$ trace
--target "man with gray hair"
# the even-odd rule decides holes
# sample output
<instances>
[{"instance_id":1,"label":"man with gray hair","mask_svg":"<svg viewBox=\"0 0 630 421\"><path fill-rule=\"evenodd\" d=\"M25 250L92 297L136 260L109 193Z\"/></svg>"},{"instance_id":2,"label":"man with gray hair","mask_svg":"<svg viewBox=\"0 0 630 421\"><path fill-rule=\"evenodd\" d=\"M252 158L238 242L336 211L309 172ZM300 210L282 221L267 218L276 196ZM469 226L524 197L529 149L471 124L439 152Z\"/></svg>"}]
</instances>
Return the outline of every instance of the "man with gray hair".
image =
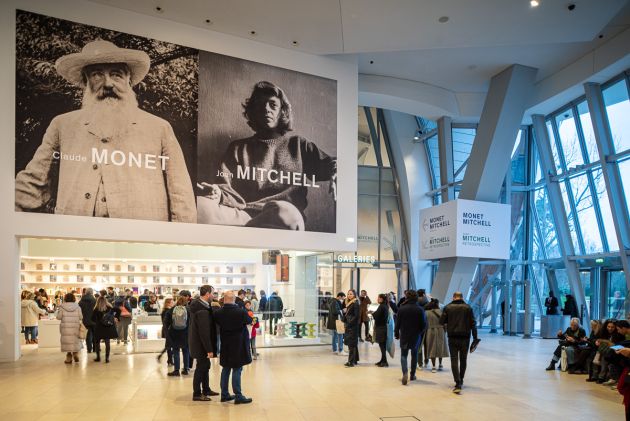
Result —
<instances>
[{"instance_id":1,"label":"man with gray hair","mask_svg":"<svg viewBox=\"0 0 630 421\"><path fill-rule=\"evenodd\" d=\"M50 124L38 149L26 168L16 175L15 209L19 211L42 212L71 215L183 222L196 222L196 208L191 182L180 146L168 122L139 108L133 87L144 79L150 68L150 58L144 51L120 48L108 41L96 40L86 44L81 52L65 55L55 62L56 72L69 82L83 89L82 109L56 116Z\"/></svg>"},{"instance_id":2,"label":"man with gray hair","mask_svg":"<svg viewBox=\"0 0 630 421\"><path fill-rule=\"evenodd\" d=\"M469 349L471 332L473 337L473 347L479 342L474 314L472 308L464 302L463 295L460 291L453 294L453 301L444 308L439 322L446 325L451 363L451 368L455 384L453 392L460 395L463 385L463 381L467 366L467 356Z\"/></svg>"},{"instance_id":3,"label":"man with gray hair","mask_svg":"<svg viewBox=\"0 0 630 421\"><path fill-rule=\"evenodd\" d=\"M238 306L235 302L235 295L233 291L226 291L223 296L224 306L214 312L214 319L219 328L221 344L220 363L222 367L221 378L221 402L234 401L235 404L250 404L253 400L244 396L241 390L241 375L243 366L252 363L249 330L246 326L252 323L252 319L248 314L246 310ZM232 374L232 386L233 396L229 392L229 384L230 374Z\"/></svg>"},{"instance_id":4,"label":"man with gray hair","mask_svg":"<svg viewBox=\"0 0 630 421\"><path fill-rule=\"evenodd\" d=\"M87 352L90 353L94 350L93 338L95 323L92 319L92 315L96 304L96 300L94 296L92 288L86 288L84 294L81 298L79 302L79 306L82 312L82 322L87 329L86 338L85 337Z\"/></svg>"}]
</instances>

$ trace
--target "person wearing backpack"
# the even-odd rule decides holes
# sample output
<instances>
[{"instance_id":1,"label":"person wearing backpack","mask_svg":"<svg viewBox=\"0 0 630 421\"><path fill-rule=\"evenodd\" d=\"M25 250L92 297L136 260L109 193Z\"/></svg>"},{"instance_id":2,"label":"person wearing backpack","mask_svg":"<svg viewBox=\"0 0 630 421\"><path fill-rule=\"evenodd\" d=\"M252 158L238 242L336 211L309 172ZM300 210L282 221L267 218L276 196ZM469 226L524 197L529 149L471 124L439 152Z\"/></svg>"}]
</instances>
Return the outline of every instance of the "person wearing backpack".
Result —
<instances>
[{"instance_id":1,"label":"person wearing backpack","mask_svg":"<svg viewBox=\"0 0 630 421\"><path fill-rule=\"evenodd\" d=\"M132 308L128 298L126 297L119 297L115 302L114 306L120 311L119 322L117 325L118 336L117 343L121 341L126 345L128 342L128 328L132 321Z\"/></svg>"},{"instance_id":2,"label":"person wearing backpack","mask_svg":"<svg viewBox=\"0 0 630 421\"><path fill-rule=\"evenodd\" d=\"M110 340L118 338L118 333L116 327L116 321L120 316L120 309L111 307L112 306L104 295L100 295L96 301L96 305L92 314L92 320L94 324L94 350L96 354L95 362L101 361L100 354L100 344L101 340L104 340L106 353L105 362L109 364L110 348Z\"/></svg>"},{"instance_id":3,"label":"person wearing backpack","mask_svg":"<svg viewBox=\"0 0 630 421\"><path fill-rule=\"evenodd\" d=\"M179 296L176 301L176 305L165 314L164 323L167 328L173 354L174 370L168 373L168 376L180 376L180 349L183 355L184 366L181 374L185 375L189 374L188 367L189 355L188 338L189 316L187 308L188 301L186 296Z\"/></svg>"}]
</instances>

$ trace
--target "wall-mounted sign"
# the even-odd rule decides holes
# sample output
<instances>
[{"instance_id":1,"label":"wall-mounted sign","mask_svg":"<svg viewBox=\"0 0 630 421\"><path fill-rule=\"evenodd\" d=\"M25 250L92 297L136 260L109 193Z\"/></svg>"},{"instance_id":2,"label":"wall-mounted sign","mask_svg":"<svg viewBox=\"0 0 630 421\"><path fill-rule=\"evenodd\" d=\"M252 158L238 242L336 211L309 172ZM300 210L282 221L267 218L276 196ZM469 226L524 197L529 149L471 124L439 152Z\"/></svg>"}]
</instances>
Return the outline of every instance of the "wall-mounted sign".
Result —
<instances>
[{"instance_id":1,"label":"wall-mounted sign","mask_svg":"<svg viewBox=\"0 0 630 421\"><path fill-rule=\"evenodd\" d=\"M421 210L420 215L420 259L436 259L450 257L468 257L502 259L508 259L510 247L510 215L511 209L509 205L458 199L441 205Z\"/></svg>"},{"instance_id":2,"label":"wall-mounted sign","mask_svg":"<svg viewBox=\"0 0 630 421\"><path fill-rule=\"evenodd\" d=\"M336 259L338 263L368 263L373 264L377 261L375 256L369 256L353 255L347 256L349 255L337 255Z\"/></svg>"}]
</instances>

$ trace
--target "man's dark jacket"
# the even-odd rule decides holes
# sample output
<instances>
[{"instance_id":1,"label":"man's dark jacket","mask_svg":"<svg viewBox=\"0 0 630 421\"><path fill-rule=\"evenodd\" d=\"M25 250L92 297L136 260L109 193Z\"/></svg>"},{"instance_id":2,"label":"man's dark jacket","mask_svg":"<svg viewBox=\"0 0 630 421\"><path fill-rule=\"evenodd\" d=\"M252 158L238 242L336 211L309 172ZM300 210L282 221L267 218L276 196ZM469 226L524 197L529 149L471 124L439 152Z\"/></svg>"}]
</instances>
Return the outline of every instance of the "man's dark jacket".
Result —
<instances>
[{"instance_id":1,"label":"man's dark jacket","mask_svg":"<svg viewBox=\"0 0 630 421\"><path fill-rule=\"evenodd\" d=\"M450 303L444 308L440 321L441 324L446 324L447 336L450 337L456 337L469 338L473 330L476 329L474 314L472 308L461 299L459 300L455 300Z\"/></svg>"},{"instance_id":2,"label":"man's dark jacket","mask_svg":"<svg viewBox=\"0 0 630 421\"><path fill-rule=\"evenodd\" d=\"M419 343L421 335L424 333L426 326L426 317L423 308L418 304L417 300L413 301L404 301L398 310L395 325L395 336L400 339L400 347L412 349L416 347Z\"/></svg>"},{"instance_id":3,"label":"man's dark jacket","mask_svg":"<svg viewBox=\"0 0 630 421\"><path fill-rule=\"evenodd\" d=\"M216 354L216 337L217 337L212 308L208 303L207 307L200 298L196 298L188 305L189 317L189 321L188 342L190 354L192 358L202 358L211 352Z\"/></svg>"},{"instance_id":4,"label":"man's dark jacket","mask_svg":"<svg viewBox=\"0 0 630 421\"><path fill-rule=\"evenodd\" d=\"M251 363L252 359L250 347L250 333L247 325L252 323L252 320L244 309L240 308L237 304L224 304L223 308L217 309L214 313L214 319L219 328L221 342L220 365L223 367L238 368Z\"/></svg>"}]
</instances>

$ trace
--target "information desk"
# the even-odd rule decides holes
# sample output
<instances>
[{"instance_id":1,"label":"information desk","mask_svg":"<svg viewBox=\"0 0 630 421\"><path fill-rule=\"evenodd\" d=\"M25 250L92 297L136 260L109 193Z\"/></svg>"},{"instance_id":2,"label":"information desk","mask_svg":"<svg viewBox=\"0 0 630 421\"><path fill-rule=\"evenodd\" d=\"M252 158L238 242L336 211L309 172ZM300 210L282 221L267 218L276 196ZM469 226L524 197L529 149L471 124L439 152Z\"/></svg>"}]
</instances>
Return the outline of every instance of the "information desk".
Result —
<instances>
[{"instance_id":1,"label":"information desk","mask_svg":"<svg viewBox=\"0 0 630 421\"><path fill-rule=\"evenodd\" d=\"M144 316L140 315L135 317L132 323L132 337L133 353L158 352L163 350L165 346L165 340L162 336L162 321L160 315Z\"/></svg>"},{"instance_id":2,"label":"information desk","mask_svg":"<svg viewBox=\"0 0 630 421\"><path fill-rule=\"evenodd\" d=\"M38 348L60 348L60 325L61 321L54 319L40 319L38 325Z\"/></svg>"}]
</instances>

